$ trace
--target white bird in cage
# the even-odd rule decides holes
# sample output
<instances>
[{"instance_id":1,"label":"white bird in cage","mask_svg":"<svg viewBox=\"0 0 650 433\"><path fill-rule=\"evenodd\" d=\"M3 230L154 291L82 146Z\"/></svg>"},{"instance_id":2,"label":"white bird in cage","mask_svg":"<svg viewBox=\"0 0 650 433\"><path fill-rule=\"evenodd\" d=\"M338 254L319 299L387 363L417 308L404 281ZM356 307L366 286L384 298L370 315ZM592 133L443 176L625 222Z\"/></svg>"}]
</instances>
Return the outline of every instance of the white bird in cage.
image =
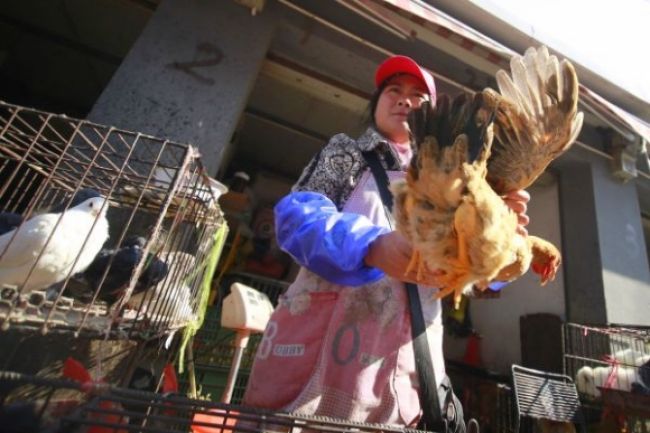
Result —
<instances>
[{"instance_id":1,"label":"white bird in cage","mask_svg":"<svg viewBox=\"0 0 650 433\"><path fill-rule=\"evenodd\" d=\"M159 259L165 261L168 267L167 277L155 286L143 292L132 295L126 305L137 310L143 302L142 310L150 316L162 315L177 321L185 322L194 319L193 299L190 285L192 278L191 273L195 270L196 258L189 253L174 251L160 254Z\"/></svg>"},{"instance_id":2,"label":"white bird in cage","mask_svg":"<svg viewBox=\"0 0 650 433\"><path fill-rule=\"evenodd\" d=\"M597 398L602 394L598 388L610 387L614 389L630 392L632 388L632 384L640 381L637 369L625 367L621 365L617 365L616 367L612 366L591 367L585 366L579 369L576 375L576 387L578 391L592 398ZM613 373L613 376L610 383L607 382Z\"/></svg>"},{"instance_id":3,"label":"white bird in cage","mask_svg":"<svg viewBox=\"0 0 650 433\"><path fill-rule=\"evenodd\" d=\"M75 274L86 269L98 253L109 236L109 226L106 216L108 201L102 197L94 197L86 200L62 213L45 213L32 218L19 227L0 236L0 285L4 284L18 286L21 292L46 288L65 279L70 274Z\"/></svg>"}]
</instances>

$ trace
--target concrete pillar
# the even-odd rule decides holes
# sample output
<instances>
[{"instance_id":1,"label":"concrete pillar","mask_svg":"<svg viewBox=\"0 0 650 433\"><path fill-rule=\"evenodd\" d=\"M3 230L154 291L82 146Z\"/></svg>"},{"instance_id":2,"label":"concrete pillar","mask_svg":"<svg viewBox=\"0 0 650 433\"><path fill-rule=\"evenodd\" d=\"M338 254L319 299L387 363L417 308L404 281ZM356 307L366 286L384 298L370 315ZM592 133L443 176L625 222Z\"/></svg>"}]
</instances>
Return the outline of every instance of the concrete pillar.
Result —
<instances>
[{"instance_id":1,"label":"concrete pillar","mask_svg":"<svg viewBox=\"0 0 650 433\"><path fill-rule=\"evenodd\" d=\"M267 52L274 30L280 18L275 2L268 2L262 13L252 16L247 8L237 5L233 0L162 0L146 27L98 100L88 116L90 120L198 146L201 152L203 162L210 174L215 175L224 151L231 138Z\"/></svg>"},{"instance_id":2,"label":"concrete pillar","mask_svg":"<svg viewBox=\"0 0 650 433\"><path fill-rule=\"evenodd\" d=\"M650 325L650 274L644 244L640 210L634 182L622 183L611 176L608 160L601 157L582 156L578 159L567 160L557 165L560 169L560 193L562 225L562 246L564 261L568 321L591 324Z\"/></svg>"},{"instance_id":3,"label":"concrete pillar","mask_svg":"<svg viewBox=\"0 0 650 433\"><path fill-rule=\"evenodd\" d=\"M603 267L602 274L609 323L650 326L650 272L644 239L641 217L641 212L634 182L623 183L612 178L608 164L600 164L593 167L596 204L598 215L598 226Z\"/></svg>"},{"instance_id":4,"label":"concrete pillar","mask_svg":"<svg viewBox=\"0 0 650 433\"><path fill-rule=\"evenodd\" d=\"M606 309L602 276L600 270L602 266L600 245L598 235L596 208L591 168L588 162L576 161L563 165L559 176L560 190L560 208L562 224L562 247L566 305L568 321L589 324L606 323Z\"/></svg>"}]
</instances>

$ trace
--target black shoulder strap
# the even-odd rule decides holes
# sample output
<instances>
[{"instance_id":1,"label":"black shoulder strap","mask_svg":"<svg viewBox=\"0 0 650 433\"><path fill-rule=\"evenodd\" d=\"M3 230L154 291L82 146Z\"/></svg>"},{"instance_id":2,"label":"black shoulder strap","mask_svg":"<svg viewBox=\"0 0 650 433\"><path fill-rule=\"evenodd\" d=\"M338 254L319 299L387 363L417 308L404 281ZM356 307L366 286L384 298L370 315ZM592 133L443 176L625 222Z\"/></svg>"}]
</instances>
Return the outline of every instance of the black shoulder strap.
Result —
<instances>
[{"instance_id":1,"label":"black shoulder strap","mask_svg":"<svg viewBox=\"0 0 650 433\"><path fill-rule=\"evenodd\" d=\"M418 427L425 430L441 432L446 432L446 423L442 420L441 407L438 396L434 370L430 353L430 349L417 285L410 283L405 283L409 301L413 345L415 354L415 363L419 381L419 396L422 407L423 415ZM372 172L385 208L387 209L389 216L392 211L393 197L389 189L389 179L387 174L380 162L377 153L373 151L365 151L363 156Z\"/></svg>"},{"instance_id":2,"label":"black shoulder strap","mask_svg":"<svg viewBox=\"0 0 650 433\"><path fill-rule=\"evenodd\" d=\"M389 189L389 179L387 174L380 162L376 151L373 150L369 151L361 152L372 173L378 188L383 204L387 211L387 216L391 215L393 204L393 196Z\"/></svg>"},{"instance_id":3,"label":"black shoulder strap","mask_svg":"<svg viewBox=\"0 0 650 433\"><path fill-rule=\"evenodd\" d=\"M418 427L424 430L440 432L446 432L446 423L443 421L435 376L427 334L417 285L410 283L405 283L409 302L411 317L411 323L412 343L414 348L416 369L418 374L419 384L419 396L422 403L423 415Z\"/></svg>"}]
</instances>

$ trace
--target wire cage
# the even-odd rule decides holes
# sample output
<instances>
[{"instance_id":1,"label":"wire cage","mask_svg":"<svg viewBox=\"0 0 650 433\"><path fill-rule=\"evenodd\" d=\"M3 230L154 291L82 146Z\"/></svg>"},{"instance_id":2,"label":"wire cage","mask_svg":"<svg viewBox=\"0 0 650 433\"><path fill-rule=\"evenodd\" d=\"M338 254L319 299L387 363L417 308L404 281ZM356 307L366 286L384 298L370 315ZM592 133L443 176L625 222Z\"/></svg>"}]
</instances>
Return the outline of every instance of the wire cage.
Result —
<instances>
[{"instance_id":1,"label":"wire cage","mask_svg":"<svg viewBox=\"0 0 650 433\"><path fill-rule=\"evenodd\" d=\"M477 419L481 431L493 433L512 433L515 426L514 405L509 376L504 376L489 372L483 369L470 366L464 363L446 359L446 372L450 379L455 393L462 403L465 419Z\"/></svg>"},{"instance_id":2,"label":"wire cage","mask_svg":"<svg viewBox=\"0 0 650 433\"><path fill-rule=\"evenodd\" d=\"M496 405L497 409L495 415L496 420L494 431L500 433L513 433L516 426L515 419L513 395L512 388L504 384L498 384L497 389Z\"/></svg>"},{"instance_id":3,"label":"wire cage","mask_svg":"<svg viewBox=\"0 0 650 433\"><path fill-rule=\"evenodd\" d=\"M523 367L518 365L512 365L513 387L517 413L515 432L531 432L536 430L549 431L559 431L567 433L575 432L575 424L580 425L583 432L585 422L576 388L571 378L567 376ZM535 423L538 428L534 428Z\"/></svg>"},{"instance_id":4,"label":"wire cage","mask_svg":"<svg viewBox=\"0 0 650 433\"><path fill-rule=\"evenodd\" d=\"M564 325L563 337L565 373L575 379L577 388L585 404L596 409L604 409L604 415L615 413L623 418L627 418L627 422L642 425L641 431L650 432L650 366L650 329L611 327L596 327L570 323Z\"/></svg>"},{"instance_id":5,"label":"wire cage","mask_svg":"<svg viewBox=\"0 0 650 433\"><path fill-rule=\"evenodd\" d=\"M177 395L166 395L118 388L95 382L78 382L67 380L54 380L0 371L0 383L7 381L19 383L25 394L29 393L31 397L28 401L12 398L0 400L0 420L2 427L10 431L46 431L54 433L95 432L105 432L124 433L128 432L177 433L285 432L289 433L307 431L334 433L396 432L416 432L400 426L360 423L321 417L293 415L187 398Z\"/></svg>"},{"instance_id":6,"label":"wire cage","mask_svg":"<svg viewBox=\"0 0 650 433\"><path fill-rule=\"evenodd\" d=\"M238 272L226 275L220 284L217 302L206 313L203 325L194 338L194 365L196 380L201 388L201 394L209 397L213 400L219 400L226 386L226 382L235 352L235 332L221 327L221 312L223 299L229 294L231 283L239 282L255 289L267 295L273 306L277 305L280 296L287 288L289 284L283 281L268 278L248 273ZM258 345L262 338L261 334L252 334L243 355L234 388L231 401L236 404L241 402Z\"/></svg>"},{"instance_id":7,"label":"wire cage","mask_svg":"<svg viewBox=\"0 0 650 433\"><path fill-rule=\"evenodd\" d=\"M199 303L206 290L204 279L211 271L217 235L224 226L213 181L207 176L194 147L89 122L0 102L0 269L0 322L3 329L72 332L76 335L111 336L115 338L148 339L167 334L196 319Z\"/></svg>"}]
</instances>

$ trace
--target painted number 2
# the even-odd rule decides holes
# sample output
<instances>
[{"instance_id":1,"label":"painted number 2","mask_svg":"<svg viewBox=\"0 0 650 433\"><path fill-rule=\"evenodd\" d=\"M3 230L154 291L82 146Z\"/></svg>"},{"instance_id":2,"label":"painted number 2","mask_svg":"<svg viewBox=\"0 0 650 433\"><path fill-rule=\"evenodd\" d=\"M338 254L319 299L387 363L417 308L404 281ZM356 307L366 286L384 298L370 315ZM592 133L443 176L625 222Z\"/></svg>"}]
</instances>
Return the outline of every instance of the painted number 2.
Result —
<instances>
[{"instance_id":1,"label":"painted number 2","mask_svg":"<svg viewBox=\"0 0 650 433\"><path fill-rule=\"evenodd\" d=\"M218 65L222 60L224 56L222 51L216 46L207 42L201 42L196 46L196 50L204 57L203 59L184 62L173 62L167 65L169 67L185 73L203 84L210 85L214 85L215 82L213 78L204 76L197 72L196 69L214 66Z\"/></svg>"}]
</instances>

